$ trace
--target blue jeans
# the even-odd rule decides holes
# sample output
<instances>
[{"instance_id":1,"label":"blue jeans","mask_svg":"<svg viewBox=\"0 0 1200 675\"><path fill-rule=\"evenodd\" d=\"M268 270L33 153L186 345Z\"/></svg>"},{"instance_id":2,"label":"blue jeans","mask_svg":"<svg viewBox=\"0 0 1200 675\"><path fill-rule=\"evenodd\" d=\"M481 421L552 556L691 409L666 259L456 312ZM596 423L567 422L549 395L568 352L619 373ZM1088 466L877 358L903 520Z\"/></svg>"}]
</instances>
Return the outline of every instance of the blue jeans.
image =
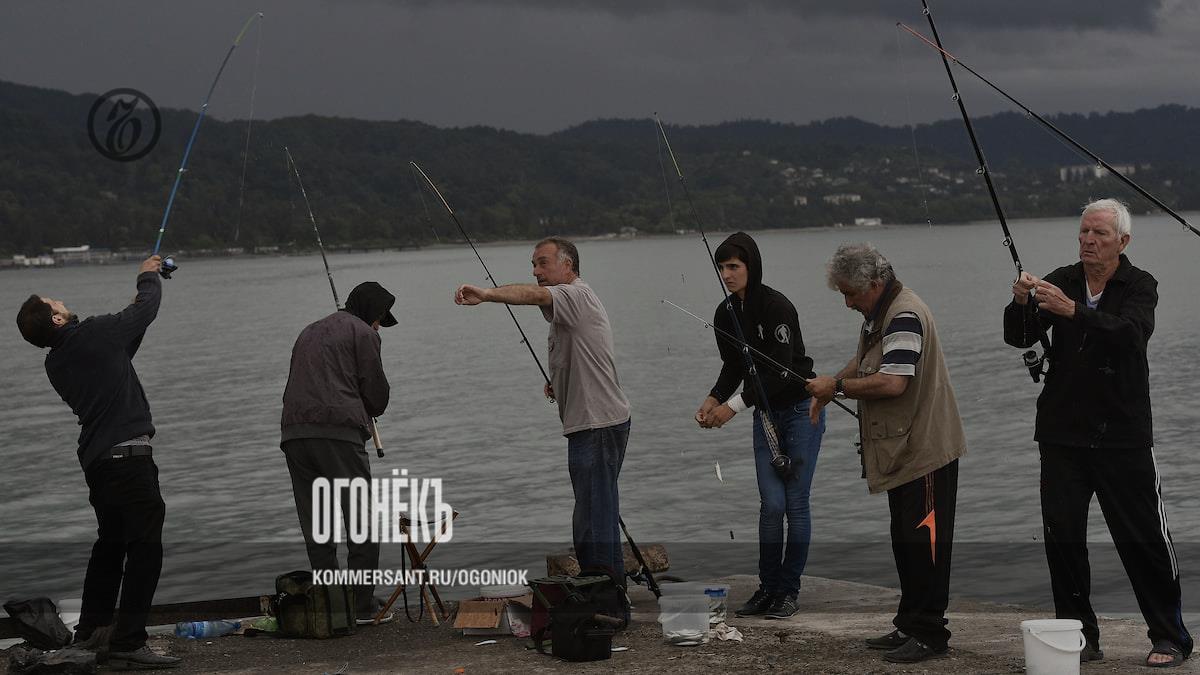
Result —
<instances>
[{"instance_id":1,"label":"blue jeans","mask_svg":"<svg viewBox=\"0 0 1200 675\"><path fill-rule=\"evenodd\" d=\"M623 554L619 520L618 478L625 454L630 428L630 420L616 425L568 434L568 466L575 499L572 527L576 558L582 568L600 566L611 569L621 580L624 576Z\"/></svg>"},{"instance_id":2,"label":"blue jeans","mask_svg":"<svg viewBox=\"0 0 1200 675\"><path fill-rule=\"evenodd\" d=\"M772 411L771 415L780 439L781 451L792 459L793 474L785 481L770 464L771 453L764 434L760 417L755 409L753 441L757 479L760 497L759 538L759 572L761 588L773 594L798 594L801 576L806 565L811 537L810 490L825 424L824 410L816 427L810 423L808 398L783 411ZM784 529L785 517L787 522L785 544Z\"/></svg>"}]
</instances>

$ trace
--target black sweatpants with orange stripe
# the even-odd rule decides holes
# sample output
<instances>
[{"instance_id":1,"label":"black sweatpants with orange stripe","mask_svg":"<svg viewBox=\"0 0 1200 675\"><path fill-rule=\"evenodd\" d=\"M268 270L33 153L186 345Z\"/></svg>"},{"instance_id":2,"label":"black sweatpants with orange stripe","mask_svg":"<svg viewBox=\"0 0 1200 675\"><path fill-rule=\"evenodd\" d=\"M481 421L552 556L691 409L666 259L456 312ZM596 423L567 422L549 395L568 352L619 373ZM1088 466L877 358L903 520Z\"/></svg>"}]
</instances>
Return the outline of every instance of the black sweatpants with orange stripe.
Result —
<instances>
[{"instance_id":1,"label":"black sweatpants with orange stripe","mask_svg":"<svg viewBox=\"0 0 1200 675\"><path fill-rule=\"evenodd\" d=\"M958 459L922 477L888 491L892 546L901 587L901 597L894 624L900 631L938 650L945 648L950 637L945 614L949 598L949 586L958 476Z\"/></svg>"},{"instance_id":2,"label":"black sweatpants with orange stripe","mask_svg":"<svg viewBox=\"0 0 1200 675\"><path fill-rule=\"evenodd\" d=\"M1157 470L1151 449L1093 449L1041 443L1041 501L1046 551L1057 617L1082 620L1084 637L1093 645L1099 644L1099 627L1090 600L1090 570L1086 540L1088 513L1093 494L1098 501L1146 623L1150 641L1169 640L1189 655L1194 643L1182 620L1181 591L1177 560L1166 519Z\"/></svg>"}]
</instances>

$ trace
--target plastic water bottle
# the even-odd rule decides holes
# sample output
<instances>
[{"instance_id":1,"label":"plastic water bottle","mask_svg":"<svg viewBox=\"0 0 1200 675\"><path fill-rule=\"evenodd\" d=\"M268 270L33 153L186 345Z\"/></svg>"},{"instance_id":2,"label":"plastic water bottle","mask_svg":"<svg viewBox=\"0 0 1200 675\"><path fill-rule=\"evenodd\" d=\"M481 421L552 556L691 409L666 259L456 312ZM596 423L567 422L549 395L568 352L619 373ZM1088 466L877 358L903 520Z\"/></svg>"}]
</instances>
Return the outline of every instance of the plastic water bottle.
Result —
<instances>
[{"instance_id":1,"label":"plastic water bottle","mask_svg":"<svg viewBox=\"0 0 1200 675\"><path fill-rule=\"evenodd\" d=\"M231 634L240 628L240 622L223 620L211 620L207 621L181 622L176 624L175 632L176 636L192 639L212 638Z\"/></svg>"}]
</instances>

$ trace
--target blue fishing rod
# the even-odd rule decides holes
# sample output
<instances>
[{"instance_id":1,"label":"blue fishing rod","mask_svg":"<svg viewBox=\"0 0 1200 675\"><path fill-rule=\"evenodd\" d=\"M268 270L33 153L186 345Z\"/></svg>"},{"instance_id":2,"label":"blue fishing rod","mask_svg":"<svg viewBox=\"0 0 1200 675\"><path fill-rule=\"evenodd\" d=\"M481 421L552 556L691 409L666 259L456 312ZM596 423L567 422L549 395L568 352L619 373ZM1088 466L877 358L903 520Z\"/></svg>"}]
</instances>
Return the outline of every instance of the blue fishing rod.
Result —
<instances>
[{"instance_id":1,"label":"blue fishing rod","mask_svg":"<svg viewBox=\"0 0 1200 675\"><path fill-rule=\"evenodd\" d=\"M720 269L716 261L683 173L667 137L664 127L658 115L654 112L654 119L673 165L691 214L706 248L709 261L712 265L723 293L724 301L734 327L737 342L742 345L741 352L747 372L746 383L755 388L759 402L755 407L771 456L770 464L779 475L786 479L792 475L792 460L788 455L782 452L774 422L769 414L770 407L765 388L759 375L730 295L721 276Z\"/></svg>"},{"instance_id":2,"label":"blue fishing rod","mask_svg":"<svg viewBox=\"0 0 1200 675\"><path fill-rule=\"evenodd\" d=\"M254 21L263 17L263 12L258 12L250 17L244 24L226 53L205 97L201 105L198 117L193 127L172 187L169 196L163 215L152 255L158 255L160 250L162 241L175 198L189 159L192 148L205 115L212 95L227 64L233 52L239 45L244 36ZM171 273L178 269L172 258L168 257L163 262L160 274L165 278L170 278Z\"/></svg>"},{"instance_id":3,"label":"blue fishing rod","mask_svg":"<svg viewBox=\"0 0 1200 675\"><path fill-rule=\"evenodd\" d=\"M924 14L928 20L932 32L937 43L936 48L942 53L941 58L953 92L952 98L956 103L969 136L978 165L977 172L983 179L1004 235L1003 245L1007 248L1013 261L1019 280L1024 270L991 177L991 174L962 97L938 35L934 21L926 0L921 0ZM1050 349L1050 344L1046 328L1037 320L1039 341L1043 352L1039 355L1036 350L1026 350L1022 356L1023 362L1035 384L1045 373L1047 359ZM1036 314L1037 307L1033 289L1030 289L1029 300Z\"/></svg>"},{"instance_id":4,"label":"blue fishing rod","mask_svg":"<svg viewBox=\"0 0 1200 675\"><path fill-rule=\"evenodd\" d=\"M294 175L305 204L308 215L314 231L327 277L335 303L335 309L340 311L342 308L318 227L297 166L288 148L285 145L284 149L287 161ZM384 457L384 451L377 425L377 420L371 417L369 430L379 458Z\"/></svg>"}]
</instances>

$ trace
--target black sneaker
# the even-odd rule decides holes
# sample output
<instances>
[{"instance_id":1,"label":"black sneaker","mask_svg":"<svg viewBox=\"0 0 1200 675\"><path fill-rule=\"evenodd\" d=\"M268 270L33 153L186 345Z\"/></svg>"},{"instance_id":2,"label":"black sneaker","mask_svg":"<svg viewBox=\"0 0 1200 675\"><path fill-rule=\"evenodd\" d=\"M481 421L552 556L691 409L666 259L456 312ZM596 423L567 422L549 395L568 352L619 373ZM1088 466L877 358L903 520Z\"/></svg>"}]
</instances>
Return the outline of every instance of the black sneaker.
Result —
<instances>
[{"instance_id":1,"label":"black sneaker","mask_svg":"<svg viewBox=\"0 0 1200 675\"><path fill-rule=\"evenodd\" d=\"M113 651L109 653L108 668L112 670L142 670L163 669L176 667L181 663L181 659L177 657L161 655L153 651L148 646L144 645L137 650L125 652Z\"/></svg>"},{"instance_id":2,"label":"black sneaker","mask_svg":"<svg viewBox=\"0 0 1200 675\"><path fill-rule=\"evenodd\" d=\"M1098 646L1098 644L1093 644L1090 642L1086 642L1084 647L1080 652L1080 661L1083 662L1098 661L1104 659L1104 653Z\"/></svg>"},{"instance_id":3,"label":"black sneaker","mask_svg":"<svg viewBox=\"0 0 1200 675\"><path fill-rule=\"evenodd\" d=\"M897 629L885 635L879 637L866 639L865 643L869 649L890 650L898 648L907 642L909 637Z\"/></svg>"},{"instance_id":4,"label":"black sneaker","mask_svg":"<svg viewBox=\"0 0 1200 675\"><path fill-rule=\"evenodd\" d=\"M786 594L777 596L771 606L765 613L765 618L778 619L783 619L791 617L797 612L799 608L796 595Z\"/></svg>"},{"instance_id":5,"label":"black sneaker","mask_svg":"<svg viewBox=\"0 0 1200 675\"><path fill-rule=\"evenodd\" d=\"M943 656L947 653L948 648L934 649L914 637L910 637L904 644L885 653L884 660L894 663L915 663Z\"/></svg>"},{"instance_id":6,"label":"black sneaker","mask_svg":"<svg viewBox=\"0 0 1200 675\"><path fill-rule=\"evenodd\" d=\"M746 603L735 611L736 616L750 616L763 614L773 605L774 596L760 587Z\"/></svg>"}]
</instances>

